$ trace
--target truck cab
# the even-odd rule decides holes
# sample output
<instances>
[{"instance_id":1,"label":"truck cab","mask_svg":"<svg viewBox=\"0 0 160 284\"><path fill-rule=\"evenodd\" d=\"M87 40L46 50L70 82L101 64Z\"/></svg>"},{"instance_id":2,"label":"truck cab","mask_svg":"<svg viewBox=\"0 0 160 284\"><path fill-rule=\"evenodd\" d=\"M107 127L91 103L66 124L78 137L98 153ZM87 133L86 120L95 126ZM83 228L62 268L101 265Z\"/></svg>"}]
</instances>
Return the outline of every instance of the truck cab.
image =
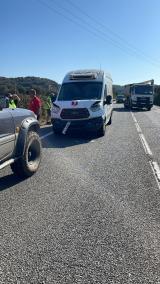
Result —
<instances>
[{"instance_id":1,"label":"truck cab","mask_svg":"<svg viewBox=\"0 0 160 284\"><path fill-rule=\"evenodd\" d=\"M125 108L126 107L133 108L138 108L140 109L145 108L148 110L150 110L151 109L153 105L154 93L154 80L151 80L140 83L135 83L130 85L126 85L125 87L125 91L126 99L124 103Z\"/></svg>"}]
</instances>

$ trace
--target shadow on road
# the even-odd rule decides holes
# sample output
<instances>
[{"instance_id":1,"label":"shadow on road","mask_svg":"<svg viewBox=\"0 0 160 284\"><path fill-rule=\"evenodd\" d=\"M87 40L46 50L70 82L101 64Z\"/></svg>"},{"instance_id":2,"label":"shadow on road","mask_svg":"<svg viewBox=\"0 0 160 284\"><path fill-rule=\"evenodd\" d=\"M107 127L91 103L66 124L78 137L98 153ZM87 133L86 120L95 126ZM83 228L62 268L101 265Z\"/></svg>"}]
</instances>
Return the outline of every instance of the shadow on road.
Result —
<instances>
[{"instance_id":1,"label":"shadow on road","mask_svg":"<svg viewBox=\"0 0 160 284\"><path fill-rule=\"evenodd\" d=\"M116 112L130 112L130 109L124 108L123 106L121 107L117 107L113 108L113 111Z\"/></svg>"},{"instance_id":2,"label":"shadow on road","mask_svg":"<svg viewBox=\"0 0 160 284\"><path fill-rule=\"evenodd\" d=\"M64 135L63 134L57 135L53 133L44 139L42 139L42 147L45 148L64 148L71 147L77 145L89 143L90 141L94 139L98 139L95 133L86 133L82 131L73 131L69 132L68 130L68 133ZM50 130L48 127L48 132L51 131L52 131L52 126Z\"/></svg>"},{"instance_id":3,"label":"shadow on road","mask_svg":"<svg viewBox=\"0 0 160 284\"><path fill-rule=\"evenodd\" d=\"M24 179L18 177L13 174L9 174L9 175L2 177L0 177L0 191L6 190L7 189L23 181Z\"/></svg>"},{"instance_id":4,"label":"shadow on road","mask_svg":"<svg viewBox=\"0 0 160 284\"><path fill-rule=\"evenodd\" d=\"M113 111L118 112L131 112L131 111L135 113L138 112L148 112L148 110L146 109L135 109L137 108L133 109L128 109L123 107L123 106L121 107L117 107L113 108Z\"/></svg>"}]
</instances>

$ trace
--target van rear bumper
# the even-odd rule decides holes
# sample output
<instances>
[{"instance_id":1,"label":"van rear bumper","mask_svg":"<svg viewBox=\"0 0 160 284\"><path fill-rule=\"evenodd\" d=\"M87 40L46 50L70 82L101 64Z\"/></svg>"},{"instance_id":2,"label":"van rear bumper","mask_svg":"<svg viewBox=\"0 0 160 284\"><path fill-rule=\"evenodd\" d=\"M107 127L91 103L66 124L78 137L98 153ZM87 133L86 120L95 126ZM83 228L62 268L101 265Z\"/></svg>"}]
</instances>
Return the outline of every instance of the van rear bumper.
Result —
<instances>
[{"instance_id":1,"label":"van rear bumper","mask_svg":"<svg viewBox=\"0 0 160 284\"><path fill-rule=\"evenodd\" d=\"M56 131L62 132L68 121L69 122L71 123L67 131L67 132L73 130L78 130L91 131L95 131L99 130L102 126L104 122L103 117L98 117L94 118L85 120L70 120L52 119L52 121L53 129L58 130Z\"/></svg>"}]
</instances>

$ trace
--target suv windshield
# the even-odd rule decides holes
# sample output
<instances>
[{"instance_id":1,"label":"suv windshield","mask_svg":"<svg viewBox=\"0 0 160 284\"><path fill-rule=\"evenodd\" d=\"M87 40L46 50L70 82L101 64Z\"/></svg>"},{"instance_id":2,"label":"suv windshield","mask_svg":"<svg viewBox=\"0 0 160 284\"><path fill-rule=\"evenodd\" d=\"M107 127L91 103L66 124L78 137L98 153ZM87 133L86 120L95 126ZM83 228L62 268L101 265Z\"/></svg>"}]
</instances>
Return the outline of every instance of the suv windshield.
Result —
<instances>
[{"instance_id":1,"label":"suv windshield","mask_svg":"<svg viewBox=\"0 0 160 284\"><path fill-rule=\"evenodd\" d=\"M148 94L152 94L153 92L153 86L149 85L144 85L146 86L135 86L135 94L146 94L144 95Z\"/></svg>"},{"instance_id":2,"label":"suv windshield","mask_svg":"<svg viewBox=\"0 0 160 284\"><path fill-rule=\"evenodd\" d=\"M80 100L97 100L101 99L102 89L102 83L100 82L75 82L71 83L66 83L62 85L58 98L58 101L63 101Z\"/></svg>"}]
</instances>

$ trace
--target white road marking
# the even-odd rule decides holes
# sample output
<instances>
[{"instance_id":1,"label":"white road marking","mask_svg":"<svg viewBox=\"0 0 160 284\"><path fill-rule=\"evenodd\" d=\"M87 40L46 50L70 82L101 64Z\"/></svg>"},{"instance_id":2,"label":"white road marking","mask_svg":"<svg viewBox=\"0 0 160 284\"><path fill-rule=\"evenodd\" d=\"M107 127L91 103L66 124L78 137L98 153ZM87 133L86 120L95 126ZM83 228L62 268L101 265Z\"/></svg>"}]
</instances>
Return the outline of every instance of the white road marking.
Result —
<instances>
[{"instance_id":1,"label":"white road marking","mask_svg":"<svg viewBox=\"0 0 160 284\"><path fill-rule=\"evenodd\" d=\"M139 136L141 140L143 146L146 154L150 156L152 156L153 155L151 150L143 134L141 133L139 133Z\"/></svg>"},{"instance_id":2,"label":"white road marking","mask_svg":"<svg viewBox=\"0 0 160 284\"><path fill-rule=\"evenodd\" d=\"M133 113L131 112L132 117L135 123L137 123L137 121Z\"/></svg>"},{"instance_id":3,"label":"white road marking","mask_svg":"<svg viewBox=\"0 0 160 284\"><path fill-rule=\"evenodd\" d=\"M141 129L133 113L131 111L132 117L133 119L138 133L142 144L146 154L150 157L150 158L149 162L155 178L159 189L160 191L160 168L157 162L153 161L153 155L151 150L146 140L144 135L143 134Z\"/></svg>"},{"instance_id":4,"label":"white road marking","mask_svg":"<svg viewBox=\"0 0 160 284\"><path fill-rule=\"evenodd\" d=\"M159 181L160 181L160 170L159 166L157 162L153 162L153 165L157 176Z\"/></svg>"},{"instance_id":5,"label":"white road marking","mask_svg":"<svg viewBox=\"0 0 160 284\"><path fill-rule=\"evenodd\" d=\"M53 134L53 132L50 132L46 134L42 136L40 136L40 138L41 140Z\"/></svg>"},{"instance_id":6,"label":"white road marking","mask_svg":"<svg viewBox=\"0 0 160 284\"><path fill-rule=\"evenodd\" d=\"M138 123L136 117L135 119L135 115L131 112L133 119L135 123L136 128L138 133L144 149L146 154L150 156L151 156L153 155L151 150L146 140L144 135L143 134L141 129Z\"/></svg>"},{"instance_id":7,"label":"white road marking","mask_svg":"<svg viewBox=\"0 0 160 284\"><path fill-rule=\"evenodd\" d=\"M67 122L62 132L64 135L66 134L67 130L69 127L71 123L72 122Z\"/></svg>"},{"instance_id":8,"label":"white road marking","mask_svg":"<svg viewBox=\"0 0 160 284\"><path fill-rule=\"evenodd\" d=\"M135 125L137 129L138 134L139 133L142 133L142 131L138 123L136 121Z\"/></svg>"},{"instance_id":9,"label":"white road marking","mask_svg":"<svg viewBox=\"0 0 160 284\"><path fill-rule=\"evenodd\" d=\"M160 188L160 169L158 163L153 161L149 161L151 167L155 177L159 190Z\"/></svg>"}]
</instances>

